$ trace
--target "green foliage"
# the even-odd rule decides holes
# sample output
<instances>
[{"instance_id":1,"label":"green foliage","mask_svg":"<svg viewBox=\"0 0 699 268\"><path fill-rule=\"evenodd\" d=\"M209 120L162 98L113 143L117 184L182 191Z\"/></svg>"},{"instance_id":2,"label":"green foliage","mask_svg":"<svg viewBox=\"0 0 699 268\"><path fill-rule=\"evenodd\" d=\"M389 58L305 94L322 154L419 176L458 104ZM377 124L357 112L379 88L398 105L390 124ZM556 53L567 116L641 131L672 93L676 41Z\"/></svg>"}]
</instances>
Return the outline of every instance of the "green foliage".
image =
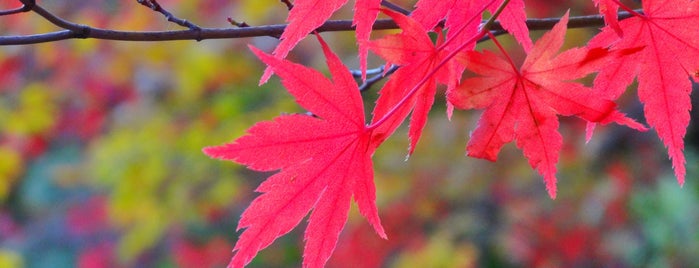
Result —
<instances>
[{"instance_id":1,"label":"green foliage","mask_svg":"<svg viewBox=\"0 0 699 268\"><path fill-rule=\"evenodd\" d=\"M642 234L642 238L630 250L636 265L665 266L690 266L699 262L699 256L695 253L699 251L699 231L696 227L699 223L699 212L695 206L699 200L699 188L696 183L690 183L683 188L679 188L668 179L669 175L660 178L654 188L640 190L634 193L630 201L630 208L641 224L639 230ZM699 174L695 166L688 170L687 178L697 178ZM699 162L695 152L686 155L689 163L695 163Z\"/></svg>"}]
</instances>

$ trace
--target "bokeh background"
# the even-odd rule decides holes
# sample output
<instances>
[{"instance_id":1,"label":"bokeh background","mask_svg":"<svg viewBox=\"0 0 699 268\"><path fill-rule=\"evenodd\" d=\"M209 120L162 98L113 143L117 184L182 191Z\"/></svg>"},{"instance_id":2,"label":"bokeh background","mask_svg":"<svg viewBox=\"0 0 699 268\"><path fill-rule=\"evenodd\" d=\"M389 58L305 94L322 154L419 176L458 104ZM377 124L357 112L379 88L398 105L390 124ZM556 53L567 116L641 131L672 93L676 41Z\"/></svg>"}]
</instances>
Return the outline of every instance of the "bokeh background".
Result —
<instances>
[{"instance_id":1,"label":"bokeh background","mask_svg":"<svg viewBox=\"0 0 699 268\"><path fill-rule=\"evenodd\" d=\"M209 159L200 151L203 147L231 141L256 122L270 119L282 113L302 112L275 79L261 87L256 86L263 66L247 49L248 42L269 52L277 42L271 37L243 39L141 43L92 40L75 40L36 45L0 47L0 267L224 267L231 258L239 215L256 195L253 190L268 174L254 173L236 164ZM561 131L566 142L558 168L558 199L550 200L541 180L513 144L507 145L496 163L464 157L464 147L480 113L458 111L450 122L445 118L444 98L439 96L425 133L413 156L404 161L408 142L403 128L374 155L378 203L389 240L380 240L354 208L328 267L576 267L599 266L628 267L686 267L699 264L699 165L697 100L695 91L693 119L687 137L687 182L682 188L677 185L664 150L654 133L637 133L616 125L600 128L590 143L584 144L584 122L573 118L562 118ZM72 21L103 28L127 30L172 30L181 28L134 1L100 0L83 1L49 0L38 2L51 11ZM227 17L253 25L283 23L288 10L277 0L159 0L162 5L178 16L205 27L230 27ZM249 267L298 267L301 262L303 224L260 253ZM561 16L569 6L573 15L596 13L591 1L525 1L531 17ZM0 17L1 35L30 34L57 30L34 13ZM352 32L322 34L352 69L357 67L356 48ZM317 43L310 37L292 52L290 59L325 71ZM643 122L642 112L632 89L619 100L623 110ZM569 30L567 46L582 45L597 29ZM509 37L501 37L516 58L523 59L521 51ZM371 108L380 84L362 95ZM351 2L334 18L351 18ZM1 8L19 7L18 1L0 0ZM408 8L414 1L395 1ZM374 32L376 38L395 31ZM372 55L371 66L382 64Z\"/></svg>"}]
</instances>

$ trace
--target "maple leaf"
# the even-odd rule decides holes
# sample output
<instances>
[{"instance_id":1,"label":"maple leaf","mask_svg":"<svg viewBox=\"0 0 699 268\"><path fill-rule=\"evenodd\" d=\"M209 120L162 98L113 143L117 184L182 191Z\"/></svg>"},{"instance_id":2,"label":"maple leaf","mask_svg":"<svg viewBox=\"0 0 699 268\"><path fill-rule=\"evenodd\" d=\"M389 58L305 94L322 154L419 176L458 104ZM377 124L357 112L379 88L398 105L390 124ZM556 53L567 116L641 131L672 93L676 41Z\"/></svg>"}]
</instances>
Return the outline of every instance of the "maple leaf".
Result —
<instances>
[{"instance_id":1,"label":"maple leaf","mask_svg":"<svg viewBox=\"0 0 699 268\"><path fill-rule=\"evenodd\" d=\"M509 58L505 59L489 51L480 52L470 51L460 60L465 60L468 68L481 76L466 79L454 90L448 92L448 99L455 107L463 109L486 108L467 146L467 155L494 161L502 146L514 139L518 147L522 149L531 166L543 176L548 193L554 199L556 195L556 165L562 144L562 138L558 130L557 114L577 116L589 121L605 124L613 122L644 130L644 127L615 110L616 103L596 96L592 90L580 84L568 81L583 77L599 68L609 56L608 51L603 49L588 50L583 48L574 48L554 56L562 45L567 27L568 12L550 32L546 33L536 43L520 68L516 68Z\"/></svg>"},{"instance_id":2,"label":"maple leaf","mask_svg":"<svg viewBox=\"0 0 699 268\"><path fill-rule=\"evenodd\" d=\"M416 3L416 8L410 16L422 24L425 28L430 29L434 28L442 19L446 18L445 26L449 31L447 34L447 39L454 39L454 45L458 45L477 33L480 21L470 19L476 17L480 18L481 14L484 9L494 12L504 0L479 0L473 1L451 0L421 0ZM532 42L529 36L529 30L525 23L526 19L524 0L511 0L504 9L498 18L504 29L513 34L516 40L524 47L525 51L529 51L532 46Z\"/></svg>"},{"instance_id":3,"label":"maple leaf","mask_svg":"<svg viewBox=\"0 0 699 268\"><path fill-rule=\"evenodd\" d=\"M348 2L348 0L297 0L290 11L287 20L289 23L280 38L281 41L273 51L273 55L280 59L285 58L292 49L307 35L327 21L331 16L335 12ZM381 2L380 0L356 0L353 25L356 25L356 36L360 44L364 41L369 40L369 36L374 22L376 20ZM362 78L365 79L367 48L361 45L359 46L360 67L362 71ZM259 84L265 83L271 76L273 68L269 67L265 70Z\"/></svg>"},{"instance_id":4,"label":"maple leaf","mask_svg":"<svg viewBox=\"0 0 699 268\"><path fill-rule=\"evenodd\" d=\"M245 228L234 248L235 254L230 263L230 267L242 267L251 261L258 251L268 246L278 237L290 231L312 210L305 236L304 267L321 267L327 261L335 247L340 232L346 222L352 196L358 204L359 209L382 238L386 238L375 204L375 190L371 157L377 147L371 145L372 133L365 125L363 103L356 83L350 73L340 60L318 36L332 76L332 82L317 71L268 55L251 46L251 50L281 78L283 84L300 105L317 116L299 115L288 115L277 117L274 121L258 123L248 130L248 134L228 144L205 148L204 152L211 157L234 161L260 171L281 170L264 182L255 190L261 193L243 213L237 230Z\"/></svg>"},{"instance_id":5,"label":"maple leaf","mask_svg":"<svg viewBox=\"0 0 699 268\"><path fill-rule=\"evenodd\" d=\"M623 36L623 32L619 24L617 11L619 6L612 0L592 0L598 8L600 13L604 18L606 25L607 25L616 32L616 35Z\"/></svg>"},{"instance_id":6,"label":"maple leaf","mask_svg":"<svg viewBox=\"0 0 699 268\"><path fill-rule=\"evenodd\" d=\"M690 120L689 111L691 107L690 94L692 87L689 76L691 76L697 81L699 70L699 1L682 0L678 1L656 0L647 0L642 2L644 14L637 14L633 17L620 22L620 27L624 29L624 36L619 38L611 27L606 27L588 43L589 47L610 47L614 49L625 49L635 47L645 47L642 51L628 57L614 59L601 69L594 82L594 88L609 99L617 99L634 79L638 77L638 97L644 105L644 113L649 125L654 128L667 148L679 185L683 184L686 176L683 138Z\"/></svg>"},{"instance_id":7,"label":"maple leaf","mask_svg":"<svg viewBox=\"0 0 699 268\"><path fill-rule=\"evenodd\" d=\"M379 125L374 131L377 143L382 142L396 130L412 110L409 131L410 145L408 154L412 154L427 121L428 114L434 102L437 81L446 85L451 80L455 81L460 74L449 68L449 64L436 70L449 51L439 49L433 44L425 28L412 18L390 10L381 10L387 15L392 18L403 31L401 33L387 36L381 39L368 42L369 49L383 58L389 63L401 66L380 91L380 95L373 112L374 117L371 123L375 123L386 116L390 117ZM414 94L409 95L410 91L431 73L435 73L426 80ZM403 101L407 103L396 106ZM441 35L437 40L442 40ZM395 114L389 115L392 111Z\"/></svg>"},{"instance_id":8,"label":"maple leaf","mask_svg":"<svg viewBox=\"0 0 699 268\"><path fill-rule=\"evenodd\" d=\"M359 45L358 50L359 63L362 76L362 80L366 80L367 59L368 51L368 47L364 44L370 39L370 35L374 22L378 16L381 0L356 0L353 19L353 23L356 27L355 34Z\"/></svg>"}]
</instances>

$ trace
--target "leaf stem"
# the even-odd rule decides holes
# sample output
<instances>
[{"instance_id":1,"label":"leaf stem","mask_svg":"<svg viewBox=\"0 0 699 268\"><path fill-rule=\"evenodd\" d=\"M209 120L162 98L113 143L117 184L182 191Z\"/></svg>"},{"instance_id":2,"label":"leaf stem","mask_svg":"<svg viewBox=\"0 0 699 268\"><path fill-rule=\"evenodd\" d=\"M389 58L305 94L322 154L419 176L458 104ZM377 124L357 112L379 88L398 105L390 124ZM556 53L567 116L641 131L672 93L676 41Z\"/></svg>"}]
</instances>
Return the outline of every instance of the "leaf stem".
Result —
<instances>
[{"instance_id":1,"label":"leaf stem","mask_svg":"<svg viewBox=\"0 0 699 268\"><path fill-rule=\"evenodd\" d=\"M508 61L511 66L516 73L519 73L519 70L514 63L514 62L502 45L501 45L497 39L492 33L488 32L487 34L494 43L503 54Z\"/></svg>"},{"instance_id":2,"label":"leaf stem","mask_svg":"<svg viewBox=\"0 0 699 268\"><path fill-rule=\"evenodd\" d=\"M400 106L405 105L410 98L430 79L436 74L438 70L470 44L478 40L489 33L489 28L505 7L509 2L509 0L505 0L492 15L486 23L484 23L479 32L470 38L456 49L452 51L446 56L426 75L390 110L381 118L373 123L365 127L365 130L370 131L375 129L385 122L394 114L395 114Z\"/></svg>"},{"instance_id":3,"label":"leaf stem","mask_svg":"<svg viewBox=\"0 0 699 268\"><path fill-rule=\"evenodd\" d=\"M645 15L638 12L630 8L622 3L618 0L611 0L615 3L621 8L624 10L625 10L631 14L631 15L636 16L642 18L647 18Z\"/></svg>"},{"instance_id":4,"label":"leaf stem","mask_svg":"<svg viewBox=\"0 0 699 268\"><path fill-rule=\"evenodd\" d=\"M502 4L497 8L495 12L489 19L489 20L485 22L481 29L490 29L491 25L495 22L495 20L502 12L509 2L511 0L504 0Z\"/></svg>"},{"instance_id":5,"label":"leaf stem","mask_svg":"<svg viewBox=\"0 0 699 268\"><path fill-rule=\"evenodd\" d=\"M471 24L474 20L478 19L479 16L473 16L470 20L457 30L452 36L457 36L465 29L467 25ZM482 14L488 7L494 3L495 3L495 0L492 0L491 2L485 5L481 8L477 14ZM451 42L454 38L453 38L445 40L437 49L437 50L441 50L446 47L447 44ZM494 14L489 20L491 22L486 29L490 28L492 24L493 18L497 18L498 17ZM502 3L505 4L510 0L506 0L506 1ZM489 22L487 22L482 25L486 26L484 25ZM484 30L484 27L480 28Z\"/></svg>"}]
</instances>

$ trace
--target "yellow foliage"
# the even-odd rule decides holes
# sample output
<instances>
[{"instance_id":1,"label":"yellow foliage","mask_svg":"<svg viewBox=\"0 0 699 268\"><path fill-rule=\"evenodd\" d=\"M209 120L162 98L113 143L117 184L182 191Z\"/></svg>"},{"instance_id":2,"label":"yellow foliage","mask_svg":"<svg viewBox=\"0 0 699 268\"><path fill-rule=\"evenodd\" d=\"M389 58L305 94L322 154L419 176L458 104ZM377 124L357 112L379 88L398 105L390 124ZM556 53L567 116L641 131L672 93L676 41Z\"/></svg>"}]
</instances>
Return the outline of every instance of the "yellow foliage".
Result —
<instances>
[{"instance_id":1,"label":"yellow foliage","mask_svg":"<svg viewBox=\"0 0 699 268\"><path fill-rule=\"evenodd\" d=\"M239 167L232 164L219 161L213 161L201 152L202 147L211 145L211 138L230 134L229 129L212 128L203 120L186 121L150 106L125 106L120 118L115 124L109 134L91 144L91 160L89 173L102 187L110 192L109 211L110 218L115 227L125 232L118 245L118 254L121 260L128 263L145 250L157 243L169 226L195 221L204 221L208 212L226 207L236 200L240 182L233 171Z\"/></svg>"},{"instance_id":2,"label":"yellow foliage","mask_svg":"<svg viewBox=\"0 0 699 268\"><path fill-rule=\"evenodd\" d=\"M23 262L21 256L17 253L11 251L0 249L0 267L9 268L15 268L24 267Z\"/></svg>"},{"instance_id":3,"label":"yellow foliage","mask_svg":"<svg viewBox=\"0 0 699 268\"><path fill-rule=\"evenodd\" d=\"M426 245L419 249L406 251L401 254L393 266L396 267L416 267L457 268L476 267L478 254L477 249L473 244L467 243L454 244L451 237L447 234L443 232L439 232L432 237Z\"/></svg>"},{"instance_id":4,"label":"yellow foliage","mask_svg":"<svg viewBox=\"0 0 699 268\"><path fill-rule=\"evenodd\" d=\"M274 11L282 10L283 5L280 1L276 0L259 0L255 1L242 1L240 11L235 13L239 16L245 15L245 20L250 23L258 24L259 22L263 22ZM272 8L276 6L278 8Z\"/></svg>"},{"instance_id":5,"label":"yellow foliage","mask_svg":"<svg viewBox=\"0 0 699 268\"><path fill-rule=\"evenodd\" d=\"M177 62L174 67L175 67L174 77L176 80L178 99L191 103L192 102L201 100L201 96L207 88L207 82L211 80L218 72L216 71L222 66L225 59L216 54L200 48L201 49L189 49L186 54L177 57Z\"/></svg>"},{"instance_id":6,"label":"yellow foliage","mask_svg":"<svg viewBox=\"0 0 699 268\"><path fill-rule=\"evenodd\" d=\"M15 151L8 148L0 147L0 201L3 201L7 196L12 185L22 170L23 166L22 159L18 152ZM1 268L5 266L0 265Z\"/></svg>"},{"instance_id":7,"label":"yellow foliage","mask_svg":"<svg viewBox=\"0 0 699 268\"><path fill-rule=\"evenodd\" d=\"M56 103L53 98L49 89L45 84L39 83L34 83L29 85L21 91L17 105L11 111L4 111L0 110L0 114L5 120L0 121L0 131L21 135L28 135L42 133L47 131L55 125Z\"/></svg>"},{"instance_id":8,"label":"yellow foliage","mask_svg":"<svg viewBox=\"0 0 699 268\"><path fill-rule=\"evenodd\" d=\"M120 261L128 263L134 260L141 253L145 250L153 246L156 242L163 234L168 223L168 221L164 220L162 215L155 213L148 215L149 220L135 224L129 230L121 239L118 246L117 254Z\"/></svg>"}]
</instances>

